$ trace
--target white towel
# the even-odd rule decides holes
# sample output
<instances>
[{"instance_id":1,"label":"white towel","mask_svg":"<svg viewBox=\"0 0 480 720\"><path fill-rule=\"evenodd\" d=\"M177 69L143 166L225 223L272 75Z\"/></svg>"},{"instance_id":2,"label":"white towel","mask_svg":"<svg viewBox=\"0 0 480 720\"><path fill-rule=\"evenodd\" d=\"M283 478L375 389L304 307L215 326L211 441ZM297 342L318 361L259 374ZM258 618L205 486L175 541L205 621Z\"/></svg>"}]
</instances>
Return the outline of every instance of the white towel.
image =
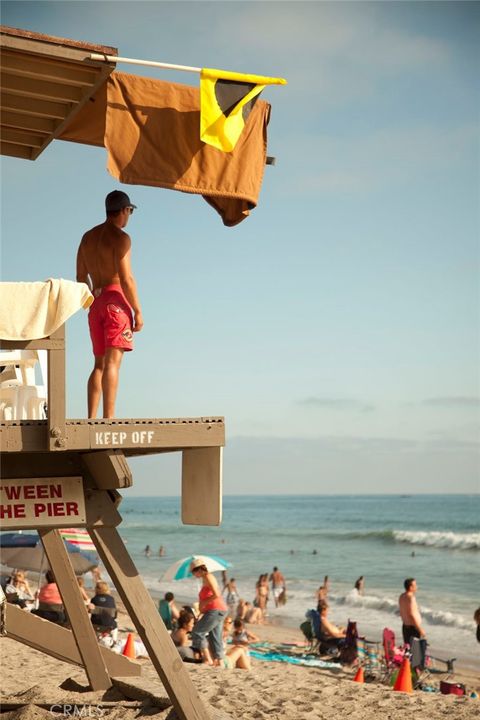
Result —
<instances>
[{"instance_id":1,"label":"white towel","mask_svg":"<svg viewBox=\"0 0 480 720\"><path fill-rule=\"evenodd\" d=\"M50 279L44 282L6 282L0 283L0 338L7 340L29 340L47 337L57 330L67 319L81 308L88 308L94 299L87 285L63 279Z\"/></svg>"}]
</instances>

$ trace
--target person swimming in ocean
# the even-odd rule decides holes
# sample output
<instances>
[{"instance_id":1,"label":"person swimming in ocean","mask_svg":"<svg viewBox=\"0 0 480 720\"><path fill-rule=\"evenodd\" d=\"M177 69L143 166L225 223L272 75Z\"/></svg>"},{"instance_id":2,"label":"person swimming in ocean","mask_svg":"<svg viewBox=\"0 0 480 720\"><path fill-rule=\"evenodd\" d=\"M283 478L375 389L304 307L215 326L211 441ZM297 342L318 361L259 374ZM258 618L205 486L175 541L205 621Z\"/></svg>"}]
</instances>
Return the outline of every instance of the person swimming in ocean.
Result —
<instances>
[{"instance_id":1,"label":"person swimming in ocean","mask_svg":"<svg viewBox=\"0 0 480 720\"><path fill-rule=\"evenodd\" d=\"M357 591L359 595L363 595L364 593L364 576L360 576L356 581L354 587Z\"/></svg>"}]
</instances>

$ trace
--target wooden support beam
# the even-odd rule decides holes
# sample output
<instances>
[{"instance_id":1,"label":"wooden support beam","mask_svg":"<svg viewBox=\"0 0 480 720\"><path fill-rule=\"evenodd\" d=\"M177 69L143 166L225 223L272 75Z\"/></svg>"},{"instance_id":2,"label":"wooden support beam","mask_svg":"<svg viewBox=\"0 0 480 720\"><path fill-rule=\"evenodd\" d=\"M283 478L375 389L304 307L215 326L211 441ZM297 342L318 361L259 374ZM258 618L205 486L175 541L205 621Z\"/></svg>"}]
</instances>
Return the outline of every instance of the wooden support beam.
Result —
<instances>
[{"instance_id":1,"label":"wooden support beam","mask_svg":"<svg viewBox=\"0 0 480 720\"><path fill-rule=\"evenodd\" d=\"M18 77L2 72L0 76L0 81L2 90L9 93L36 100L36 99L45 100L63 103L76 103L80 101L82 96L82 92L81 88L54 82L40 80L23 77Z\"/></svg>"},{"instance_id":2,"label":"wooden support beam","mask_svg":"<svg viewBox=\"0 0 480 720\"><path fill-rule=\"evenodd\" d=\"M49 337L31 340L10 340L0 339L0 349L5 350L14 350L25 349L36 350L40 349L51 350L60 350L65 347L65 343L64 334L62 335L53 334Z\"/></svg>"},{"instance_id":3,"label":"wooden support beam","mask_svg":"<svg viewBox=\"0 0 480 720\"><path fill-rule=\"evenodd\" d=\"M110 489L131 487L133 483L132 475L124 454L121 450L106 450L97 452L84 453L80 456L83 463L94 479L97 487L100 489Z\"/></svg>"},{"instance_id":4,"label":"wooden support beam","mask_svg":"<svg viewBox=\"0 0 480 720\"><path fill-rule=\"evenodd\" d=\"M118 532L112 528L93 528L91 532L91 537L104 564L149 654L151 660L174 706L180 720L211 720L174 645L153 601L145 587L132 560L129 555Z\"/></svg>"},{"instance_id":5,"label":"wooden support beam","mask_svg":"<svg viewBox=\"0 0 480 720\"><path fill-rule=\"evenodd\" d=\"M32 160L32 150L25 146L8 143L2 141L0 144L0 155L11 156L24 159Z\"/></svg>"},{"instance_id":6,"label":"wooden support beam","mask_svg":"<svg viewBox=\"0 0 480 720\"><path fill-rule=\"evenodd\" d=\"M56 124L54 119L35 116L20 112L4 111L1 116L1 122L2 126L13 128L19 130L36 131L48 134L52 133L55 129Z\"/></svg>"},{"instance_id":7,"label":"wooden support beam","mask_svg":"<svg viewBox=\"0 0 480 720\"><path fill-rule=\"evenodd\" d=\"M87 66L77 63L58 62L58 60L36 58L33 63L30 56L16 52L7 52L2 52L2 68L3 72L19 76L27 77L61 83L66 83L79 86L91 86L95 81L98 71L96 68Z\"/></svg>"},{"instance_id":8,"label":"wooden support beam","mask_svg":"<svg viewBox=\"0 0 480 720\"><path fill-rule=\"evenodd\" d=\"M9 93L2 93L2 110L9 110L24 113L28 115L50 118L58 120L64 120L73 106L73 104L67 105L58 102L36 99L33 104L31 98L16 95Z\"/></svg>"},{"instance_id":9,"label":"wooden support beam","mask_svg":"<svg viewBox=\"0 0 480 720\"><path fill-rule=\"evenodd\" d=\"M30 132L22 130L15 130L11 128L2 127L2 141L8 143L22 146L38 148L42 146L46 137L45 133Z\"/></svg>"},{"instance_id":10,"label":"wooden support beam","mask_svg":"<svg viewBox=\"0 0 480 720\"><path fill-rule=\"evenodd\" d=\"M71 630L65 628L24 611L19 607L8 603L6 618L7 636L59 660L83 667L83 662ZM99 645L100 651L108 673L112 677L140 677L142 668L140 664Z\"/></svg>"},{"instance_id":11,"label":"wooden support beam","mask_svg":"<svg viewBox=\"0 0 480 720\"><path fill-rule=\"evenodd\" d=\"M112 684L105 663L101 654L97 639L83 600L81 596L78 584L63 541L57 529L39 529L38 531L50 565L55 577L72 629L76 644L91 686L93 690L107 690Z\"/></svg>"},{"instance_id":12,"label":"wooden support beam","mask_svg":"<svg viewBox=\"0 0 480 720\"><path fill-rule=\"evenodd\" d=\"M65 361L65 325L62 325L58 330L51 334L51 338L63 341L62 346L58 349L50 349L48 353L48 434L49 450L54 451L62 451L67 449L66 444L66 384Z\"/></svg>"},{"instance_id":13,"label":"wooden support beam","mask_svg":"<svg viewBox=\"0 0 480 720\"><path fill-rule=\"evenodd\" d=\"M204 525L220 525L222 517L222 447L210 447L206 448L184 449L182 455L182 520L183 524Z\"/></svg>"}]
</instances>

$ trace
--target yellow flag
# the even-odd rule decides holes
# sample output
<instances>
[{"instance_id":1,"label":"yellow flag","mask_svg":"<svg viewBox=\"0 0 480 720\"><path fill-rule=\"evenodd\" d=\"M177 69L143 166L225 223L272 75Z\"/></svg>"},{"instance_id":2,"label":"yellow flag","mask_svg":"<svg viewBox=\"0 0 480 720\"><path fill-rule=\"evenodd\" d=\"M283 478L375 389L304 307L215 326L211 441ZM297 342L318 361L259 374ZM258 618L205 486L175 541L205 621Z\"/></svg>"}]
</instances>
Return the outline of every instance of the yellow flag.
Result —
<instances>
[{"instance_id":1,"label":"yellow flag","mask_svg":"<svg viewBox=\"0 0 480 720\"><path fill-rule=\"evenodd\" d=\"M200 76L200 95L201 117L200 137L202 141L225 152L231 152L237 143L249 114L256 100L266 85L277 84L286 84L286 80L282 78L273 78L254 75L246 75L227 71L212 69L202 69Z\"/></svg>"}]
</instances>

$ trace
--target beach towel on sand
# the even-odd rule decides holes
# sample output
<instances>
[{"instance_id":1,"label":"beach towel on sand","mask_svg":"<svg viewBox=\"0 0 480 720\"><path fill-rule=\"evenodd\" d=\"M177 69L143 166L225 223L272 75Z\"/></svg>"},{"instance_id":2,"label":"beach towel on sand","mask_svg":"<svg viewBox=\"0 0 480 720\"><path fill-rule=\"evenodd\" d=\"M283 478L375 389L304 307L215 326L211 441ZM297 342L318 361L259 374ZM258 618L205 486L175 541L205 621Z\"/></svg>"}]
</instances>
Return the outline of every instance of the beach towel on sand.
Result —
<instances>
[{"instance_id":1,"label":"beach towel on sand","mask_svg":"<svg viewBox=\"0 0 480 720\"><path fill-rule=\"evenodd\" d=\"M249 652L250 656L256 659L261 660L275 662L280 662L298 665L302 666L324 668L333 669L337 671L341 669L341 665L311 657L303 656L296 656L275 652L258 652L250 647Z\"/></svg>"},{"instance_id":2,"label":"beach towel on sand","mask_svg":"<svg viewBox=\"0 0 480 720\"><path fill-rule=\"evenodd\" d=\"M29 340L47 337L57 330L67 319L81 308L88 308L93 301L93 296L85 283L79 283L62 279L50 279L44 282L8 282L0 283L0 338L7 340Z\"/></svg>"}]
</instances>

